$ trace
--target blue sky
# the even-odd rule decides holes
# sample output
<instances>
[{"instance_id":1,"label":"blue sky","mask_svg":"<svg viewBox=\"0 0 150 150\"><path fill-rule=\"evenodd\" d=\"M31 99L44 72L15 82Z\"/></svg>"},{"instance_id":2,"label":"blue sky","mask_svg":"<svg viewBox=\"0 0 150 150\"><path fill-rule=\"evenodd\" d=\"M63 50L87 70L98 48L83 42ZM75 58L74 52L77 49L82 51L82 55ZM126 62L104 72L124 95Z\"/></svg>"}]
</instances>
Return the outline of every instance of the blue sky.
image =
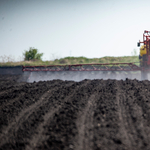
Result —
<instances>
[{"instance_id":1,"label":"blue sky","mask_svg":"<svg viewBox=\"0 0 150 150\"><path fill-rule=\"evenodd\" d=\"M137 42L142 39L143 30L150 30L150 21L149 17L150 11L150 1L148 0L74 0L0 0L0 56L7 55L13 56L17 59L23 54L24 50L27 50L31 47L38 48L39 52L44 53L43 60L50 60L63 57L72 56L78 57L79 56L84 56L90 58L97 58L107 56L129 56L135 48L139 53L139 49L137 46Z\"/></svg>"}]
</instances>

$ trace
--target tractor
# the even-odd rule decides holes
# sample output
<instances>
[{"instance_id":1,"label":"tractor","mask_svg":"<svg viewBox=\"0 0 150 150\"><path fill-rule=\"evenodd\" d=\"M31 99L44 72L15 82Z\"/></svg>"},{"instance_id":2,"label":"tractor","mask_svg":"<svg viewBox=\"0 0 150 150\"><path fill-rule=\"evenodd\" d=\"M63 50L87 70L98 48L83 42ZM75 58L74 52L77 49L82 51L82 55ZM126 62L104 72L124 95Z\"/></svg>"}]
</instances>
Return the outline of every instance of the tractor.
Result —
<instances>
[{"instance_id":1,"label":"tractor","mask_svg":"<svg viewBox=\"0 0 150 150\"><path fill-rule=\"evenodd\" d=\"M84 64L64 65L59 65L39 66L23 66L22 69L23 72L28 72L29 79L32 75L33 77L33 78L38 75L42 78L42 77L45 73L49 76L52 76L52 73L54 76L61 75L56 79L63 79L62 75L63 76L67 76L71 71L71 74L72 80L76 73L77 75L81 74L86 78L87 76L87 74L97 74L96 78L102 78L101 73L102 72L104 73L103 77L106 76L107 76L108 71L110 75L110 72L114 75L115 72L119 73L124 72L132 72L134 75L136 71L141 73L141 80L145 80L148 79L148 73L150 70L150 31L144 31L143 36L143 41L139 41L137 45L140 49L139 62L125 63L101 63L93 64L95 63L89 64ZM83 71L86 75L84 76ZM52 79L54 78L50 78L50 80ZM34 72L34 77L33 75Z\"/></svg>"}]
</instances>

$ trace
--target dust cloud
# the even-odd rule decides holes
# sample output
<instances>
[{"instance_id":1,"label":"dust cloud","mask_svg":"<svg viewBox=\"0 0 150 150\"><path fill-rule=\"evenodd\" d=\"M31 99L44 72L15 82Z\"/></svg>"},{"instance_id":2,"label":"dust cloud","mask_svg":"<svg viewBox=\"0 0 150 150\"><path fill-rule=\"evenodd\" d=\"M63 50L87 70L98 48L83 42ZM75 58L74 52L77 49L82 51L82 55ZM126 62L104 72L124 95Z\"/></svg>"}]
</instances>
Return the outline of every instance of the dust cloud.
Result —
<instances>
[{"instance_id":1,"label":"dust cloud","mask_svg":"<svg viewBox=\"0 0 150 150\"><path fill-rule=\"evenodd\" d=\"M139 71L135 72L113 71L114 72L110 71L59 71L57 72L24 72L23 76L22 77L23 80L26 80L26 82L33 82L53 80L57 80L57 79L65 81L65 80L70 81L77 81L77 82L81 81L85 79L92 79L90 80L97 79L101 79L105 80L109 79L124 80L127 78L130 79L134 79L141 80L141 72ZM150 74L148 77L150 78Z\"/></svg>"}]
</instances>

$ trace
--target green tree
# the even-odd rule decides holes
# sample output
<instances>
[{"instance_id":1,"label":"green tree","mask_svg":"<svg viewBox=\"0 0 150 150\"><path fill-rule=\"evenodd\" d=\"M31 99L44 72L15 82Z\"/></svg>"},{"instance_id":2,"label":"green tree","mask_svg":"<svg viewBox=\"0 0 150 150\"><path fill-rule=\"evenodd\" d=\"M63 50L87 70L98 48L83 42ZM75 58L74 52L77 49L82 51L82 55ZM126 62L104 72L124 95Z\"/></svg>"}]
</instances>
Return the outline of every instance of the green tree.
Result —
<instances>
[{"instance_id":1,"label":"green tree","mask_svg":"<svg viewBox=\"0 0 150 150\"><path fill-rule=\"evenodd\" d=\"M36 49L32 47L30 47L28 51L26 49L24 53L23 52L24 58L24 60L28 60L26 61L33 60L43 60L41 58L43 55L43 53L38 53L38 49Z\"/></svg>"}]
</instances>

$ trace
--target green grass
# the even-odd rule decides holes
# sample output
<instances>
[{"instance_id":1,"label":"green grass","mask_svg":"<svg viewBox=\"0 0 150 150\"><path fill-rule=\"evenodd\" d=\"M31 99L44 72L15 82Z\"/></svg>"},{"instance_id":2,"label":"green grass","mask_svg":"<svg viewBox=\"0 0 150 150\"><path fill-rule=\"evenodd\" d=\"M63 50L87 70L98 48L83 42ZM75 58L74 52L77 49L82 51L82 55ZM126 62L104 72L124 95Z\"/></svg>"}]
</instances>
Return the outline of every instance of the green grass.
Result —
<instances>
[{"instance_id":1,"label":"green grass","mask_svg":"<svg viewBox=\"0 0 150 150\"><path fill-rule=\"evenodd\" d=\"M67 57L59 59L55 59L54 61L23 61L17 62L13 61L10 59L12 61L6 61L0 62L0 66L19 66L21 65L26 66L30 66L47 65L65 65L76 64L80 64L97 63L124 63L139 62L138 56L126 56L122 57L110 57L94 58L78 57Z\"/></svg>"}]
</instances>

